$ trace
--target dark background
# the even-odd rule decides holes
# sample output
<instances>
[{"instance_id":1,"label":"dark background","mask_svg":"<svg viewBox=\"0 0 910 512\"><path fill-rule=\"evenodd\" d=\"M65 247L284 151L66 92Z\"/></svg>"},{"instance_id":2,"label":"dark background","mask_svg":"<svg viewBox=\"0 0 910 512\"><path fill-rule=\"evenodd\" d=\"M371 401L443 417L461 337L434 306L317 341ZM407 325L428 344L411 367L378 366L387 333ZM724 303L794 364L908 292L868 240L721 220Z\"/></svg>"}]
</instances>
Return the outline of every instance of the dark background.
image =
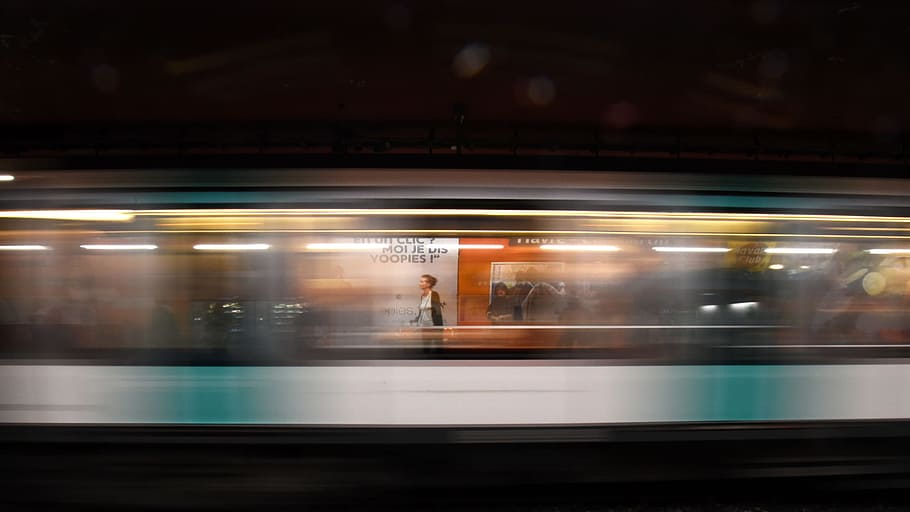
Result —
<instances>
[{"instance_id":1,"label":"dark background","mask_svg":"<svg viewBox=\"0 0 910 512\"><path fill-rule=\"evenodd\" d=\"M819 1L558 1L315 2L31 1L3 2L0 30L0 149L8 157L75 152L197 152L516 154L551 153L565 155L654 154L687 157L722 154L727 158L882 159L905 165L910 104L906 99L910 60L910 7L905 2Z\"/></svg>"}]
</instances>

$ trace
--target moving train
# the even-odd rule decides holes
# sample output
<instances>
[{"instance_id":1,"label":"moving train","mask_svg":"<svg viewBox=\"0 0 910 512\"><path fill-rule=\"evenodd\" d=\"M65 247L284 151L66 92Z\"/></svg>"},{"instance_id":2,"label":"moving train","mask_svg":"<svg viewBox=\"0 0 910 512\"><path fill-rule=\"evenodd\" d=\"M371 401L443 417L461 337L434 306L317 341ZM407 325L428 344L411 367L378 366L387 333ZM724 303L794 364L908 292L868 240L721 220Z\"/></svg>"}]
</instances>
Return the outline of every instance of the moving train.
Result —
<instances>
[{"instance_id":1,"label":"moving train","mask_svg":"<svg viewBox=\"0 0 910 512\"><path fill-rule=\"evenodd\" d=\"M217 175L171 171L22 171L0 188L0 422L7 425L178 426L400 427L436 429L644 426L666 428L767 428L823 422L903 420L910 416L908 293L910 289L910 186L901 180L740 177L492 170L223 170ZM414 325L421 305L420 278L433 276L442 305L442 325ZM571 434L558 428L540 439Z\"/></svg>"}]
</instances>

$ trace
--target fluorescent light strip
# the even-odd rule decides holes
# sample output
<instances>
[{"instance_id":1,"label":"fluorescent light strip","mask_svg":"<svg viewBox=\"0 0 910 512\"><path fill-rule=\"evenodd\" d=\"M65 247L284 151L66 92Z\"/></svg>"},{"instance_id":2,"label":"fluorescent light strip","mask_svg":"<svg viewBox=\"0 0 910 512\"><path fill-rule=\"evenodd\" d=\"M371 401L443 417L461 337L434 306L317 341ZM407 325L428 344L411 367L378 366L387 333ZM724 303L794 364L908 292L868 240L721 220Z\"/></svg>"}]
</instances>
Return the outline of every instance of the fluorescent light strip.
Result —
<instances>
[{"instance_id":1,"label":"fluorescent light strip","mask_svg":"<svg viewBox=\"0 0 910 512\"><path fill-rule=\"evenodd\" d=\"M887 217L848 215L737 213L730 214L720 213L617 211L561 210L429 209L289 209L214 209L202 210L180 209L142 210L135 211L139 215L157 216L168 215L197 216L242 215L343 215L398 216L420 215L429 216L498 216L567 217L624 218L710 220L789 220L812 221L853 222L910 222L910 217Z\"/></svg>"},{"instance_id":2,"label":"fluorescent light strip","mask_svg":"<svg viewBox=\"0 0 910 512\"><path fill-rule=\"evenodd\" d=\"M0 245L0 251L40 251L47 250L48 247L41 245Z\"/></svg>"},{"instance_id":3,"label":"fluorescent light strip","mask_svg":"<svg viewBox=\"0 0 910 512\"><path fill-rule=\"evenodd\" d=\"M309 243L304 247L308 250L346 250L357 251L361 250L365 251L390 248L390 244L374 243L346 243Z\"/></svg>"},{"instance_id":4,"label":"fluorescent light strip","mask_svg":"<svg viewBox=\"0 0 910 512\"><path fill-rule=\"evenodd\" d=\"M865 251L871 254L881 255L900 254L910 254L910 249L895 249L879 248L875 248L877 249L872 249Z\"/></svg>"},{"instance_id":5,"label":"fluorescent light strip","mask_svg":"<svg viewBox=\"0 0 910 512\"><path fill-rule=\"evenodd\" d=\"M653 250L658 252L677 253L725 253L730 251L730 248L712 247L652 247Z\"/></svg>"},{"instance_id":6,"label":"fluorescent light strip","mask_svg":"<svg viewBox=\"0 0 910 512\"><path fill-rule=\"evenodd\" d=\"M0 174L0 182L9 182L14 181L15 177L11 175L7 174Z\"/></svg>"},{"instance_id":7,"label":"fluorescent light strip","mask_svg":"<svg viewBox=\"0 0 910 512\"><path fill-rule=\"evenodd\" d=\"M707 237L752 238L765 239L773 237L778 238L818 239L842 239L857 240L861 239L888 240L910 240L910 236L853 235L837 234L832 235L808 234L764 233L704 232L635 231L552 230L523 230L519 233L524 236L535 234L535 235L610 236L626 236L633 235L683 237ZM516 231L512 230L434 229L286 229L258 229L202 230L184 229L182 230L165 230L168 234L227 233L300 233L330 235L361 235L372 233L385 235L394 234L407 234L426 235L430 234L460 236L475 238L485 236L515 236ZM110 230L106 232L126 235L157 234L161 232L156 230L139 230L124 229L120 230Z\"/></svg>"},{"instance_id":8,"label":"fluorescent light strip","mask_svg":"<svg viewBox=\"0 0 910 512\"><path fill-rule=\"evenodd\" d=\"M784 265L780 264L773 264L768 267L768 268L774 270L780 270L784 269Z\"/></svg>"},{"instance_id":9,"label":"fluorescent light strip","mask_svg":"<svg viewBox=\"0 0 910 512\"><path fill-rule=\"evenodd\" d=\"M82 248L88 250L96 250L123 251L146 250L156 250L159 246L150 244L88 244L79 246Z\"/></svg>"},{"instance_id":10,"label":"fluorescent light strip","mask_svg":"<svg viewBox=\"0 0 910 512\"><path fill-rule=\"evenodd\" d=\"M131 221L134 217L134 213L129 210L37 210L35 211L0 211L0 218L40 219L41 220L71 220L94 221Z\"/></svg>"},{"instance_id":11,"label":"fluorescent light strip","mask_svg":"<svg viewBox=\"0 0 910 512\"><path fill-rule=\"evenodd\" d=\"M255 244L195 244L192 249L206 251L251 251L268 250L271 246L268 244L259 243Z\"/></svg>"},{"instance_id":12,"label":"fluorescent light strip","mask_svg":"<svg viewBox=\"0 0 910 512\"><path fill-rule=\"evenodd\" d=\"M503 244L458 244L457 248L461 249L472 250L493 249L493 250L505 248Z\"/></svg>"},{"instance_id":13,"label":"fluorescent light strip","mask_svg":"<svg viewBox=\"0 0 910 512\"><path fill-rule=\"evenodd\" d=\"M740 325L734 324L712 325L693 325L689 324L683 325L606 325L599 324L591 325L555 325L515 324L513 325L491 325L431 327L427 327L423 329L452 330L450 331L469 330L583 330L634 330L657 329L712 329L780 329L789 328L789 326L776 324L758 325Z\"/></svg>"},{"instance_id":14,"label":"fluorescent light strip","mask_svg":"<svg viewBox=\"0 0 910 512\"><path fill-rule=\"evenodd\" d=\"M540 250L561 251L588 252L614 252L619 250L618 247L610 245L579 245L563 244L565 245L557 244L545 244L540 246Z\"/></svg>"},{"instance_id":15,"label":"fluorescent light strip","mask_svg":"<svg viewBox=\"0 0 910 512\"><path fill-rule=\"evenodd\" d=\"M770 254L831 254L837 251L836 249L830 248L784 248L769 248L765 249L765 253Z\"/></svg>"},{"instance_id":16,"label":"fluorescent light strip","mask_svg":"<svg viewBox=\"0 0 910 512\"><path fill-rule=\"evenodd\" d=\"M780 344L776 345L742 345L718 346L716 347L727 349L783 349L823 348L837 349L852 348L878 348L901 349L909 349L910 345L902 345L894 343L890 344L790 344L784 345Z\"/></svg>"}]
</instances>

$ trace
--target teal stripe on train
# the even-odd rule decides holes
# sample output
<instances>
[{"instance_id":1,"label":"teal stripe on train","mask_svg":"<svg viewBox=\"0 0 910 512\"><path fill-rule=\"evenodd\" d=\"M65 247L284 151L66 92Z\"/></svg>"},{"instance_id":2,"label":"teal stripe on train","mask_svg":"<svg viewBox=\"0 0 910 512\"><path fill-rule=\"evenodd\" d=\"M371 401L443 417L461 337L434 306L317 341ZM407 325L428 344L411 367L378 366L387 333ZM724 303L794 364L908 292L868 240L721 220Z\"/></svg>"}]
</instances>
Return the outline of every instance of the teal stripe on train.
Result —
<instances>
[{"instance_id":1,"label":"teal stripe on train","mask_svg":"<svg viewBox=\"0 0 910 512\"><path fill-rule=\"evenodd\" d=\"M201 367L150 367L130 368L128 376L123 381L131 383L130 389L124 397L127 401L121 405L122 416L117 420L129 422L186 424L251 424L267 422L268 418L263 415L260 406L269 394L263 389L263 374L267 369L255 367Z\"/></svg>"},{"instance_id":2,"label":"teal stripe on train","mask_svg":"<svg viewBox=\"0 0 910 512\"><path fill-rule=\"evenodd\" d=\"M658 422L729 422L910 418L910 365L892 364L817 365L619 366L488 366L460 365L261 367L99 367L67 373L56 379L53 366L43 369L40 378L46 384L53 380L61 395L71 388L84 394L79 400L109 412L97 422L196 424L406 425L577 424ZM31 406L20 413L4 412L5 421L65 421L66 416L36 416L42 404L25 403L41 398L22 396L14 401ZM92 404L106 395L105 403Z\"/></svg>"}]
</instances>

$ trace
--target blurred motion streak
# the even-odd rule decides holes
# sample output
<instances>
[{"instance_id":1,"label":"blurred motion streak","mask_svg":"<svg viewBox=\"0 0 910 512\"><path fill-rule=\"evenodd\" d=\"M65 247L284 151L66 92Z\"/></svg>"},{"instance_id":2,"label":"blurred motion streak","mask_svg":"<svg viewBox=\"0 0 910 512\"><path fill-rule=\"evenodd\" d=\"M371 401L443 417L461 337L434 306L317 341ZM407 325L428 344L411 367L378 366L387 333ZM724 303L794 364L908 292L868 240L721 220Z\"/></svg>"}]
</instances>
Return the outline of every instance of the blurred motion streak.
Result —
<instances>
[{"instance_id":1,"label":"blurred motion streak","mask_svg":"<svg viewBox=\"0 0 910 512\"><path fill-rule=\"evenodd\" d=\"M347 208L281 207L331 204L323 200L262 203L262 196L231 195L232 204L270 204L272 208L163 208L2 211L0 221L0 423L358 426L561 426L854 420L910 417L910 403L896 397L910 382L910 374L901 359L910 348L910 250L898 245L910 223L897 207L880 216L820 208L799 194L775 197L766 211L705 211L704 197L665 193L645 180L636 190L652 189L652 200L690 200L688 209L604 208L581 187L574 209L547 208L555 203L524 201L521 208L475 208L482 200L449 200L444 209L418 208L426 200L347 199ZM130 191L82 198L75 192L66 204L105 204L99 197L142 205ZM396 174L383 186L380 173L369 174L377 192L401 186ZM173 205L196 204L195 191ZM732 199L751 206L768 199ZM53 193L41 204L56 204Z\"/></svg>"},{"instance_id":2,"label":"blurred motion streak","mask_svg":"<svg viewBox=\"0 0 910 512\"><path fill-rule=\"evenodd\" d=\"M64 220L99 221L125 222L134 220L134 212L125 210L39 210L37 211L0 211L0 218L6 218Z\"/></svg>"},{"instance_id":3,"label":"blurred motion streak","mask_svg":"<svg viewBox=\"0 0 910 512\"><path fill-rule=\"evenodd\" d=\"M0 245L0 251L43 251L48 249L48 246L38 245Z\"/></svg>"},{"instance_id":4,"label":"blurred motion streak","mask_svg":"<svg viewBox=\"0 0 910 512\"><path fill-rule=\"evenodd\" d=\"M653 247L652 249L657 252L684 253L725 253L730 251L732 249L717 247Z\"/></svg>"},{"instance_id":5,"label":"blurred motion streak","mask_svg":"<svg viewBox=\"0 0 910 512\"><path fill-rule=\"evenodd\" d=\"M86 245L80 245L81 248L88 250L106 250L121 251L144 250L154 250L158 248L156 245L148 244L88 244Z\"/></svg>"},{"instance_id":6,"label":"blurred motion streak","mask_svg":"<svg viewBox=\"0 0 910 512\"><path fill-rule=\"evenodd\" d=\"M192 249L204 251L259 251L268 250L271 246L268 244L261 243L239 244L226 243L224 244L195 244Z\"/></svg>"}]
</instances>

